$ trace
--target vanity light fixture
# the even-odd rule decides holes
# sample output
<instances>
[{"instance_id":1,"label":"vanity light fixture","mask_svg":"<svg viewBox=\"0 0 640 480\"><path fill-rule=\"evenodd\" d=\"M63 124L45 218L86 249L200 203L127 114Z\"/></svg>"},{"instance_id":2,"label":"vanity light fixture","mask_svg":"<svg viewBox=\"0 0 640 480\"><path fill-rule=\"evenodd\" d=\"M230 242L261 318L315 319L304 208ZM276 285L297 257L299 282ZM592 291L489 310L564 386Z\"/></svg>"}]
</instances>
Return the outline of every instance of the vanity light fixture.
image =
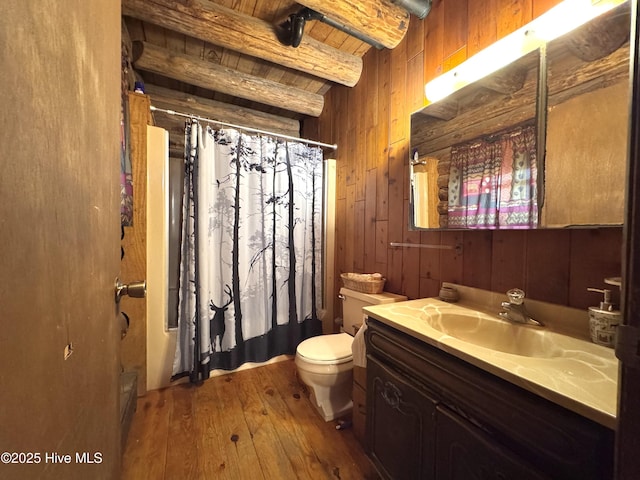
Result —
<instances>
[{"instance_id":1,"label":"vanity light fixture","mask_svg":"<svg viewBox=\"0 0 640 480\"><path fill-rule=\"evenodd\" d=\"M526 25L497 41L485 49L479 52L451 70L435 78L425 85L425 95L430 102L435 102L480 79L508 65L516 60L540 47L544 44L567 33L623 3L628 0L564 0Z\"/></svg>"}]
</instances>

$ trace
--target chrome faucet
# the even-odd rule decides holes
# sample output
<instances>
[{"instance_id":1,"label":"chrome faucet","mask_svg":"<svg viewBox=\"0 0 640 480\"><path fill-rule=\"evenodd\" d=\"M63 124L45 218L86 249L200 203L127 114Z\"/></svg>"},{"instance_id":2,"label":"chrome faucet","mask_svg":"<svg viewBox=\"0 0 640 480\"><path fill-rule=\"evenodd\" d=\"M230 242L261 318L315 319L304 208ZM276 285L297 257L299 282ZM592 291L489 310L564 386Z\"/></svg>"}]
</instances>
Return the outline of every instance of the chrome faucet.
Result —
<instances>
[{"instance_id":1,"label":"chrome faucet","mask_svg":"<svg viewBox=\"0 0 640 480\"><path fill-rule=\"evenodd\" d=\"M531 317L524 304L525 292L519 289L511 289L506 293L509 300L501 303L502 308L506 311L498 313L501 317L512 322L526 324L534 324L540 326L545 326L542 322Z\"/></svg>"}]
</instances>

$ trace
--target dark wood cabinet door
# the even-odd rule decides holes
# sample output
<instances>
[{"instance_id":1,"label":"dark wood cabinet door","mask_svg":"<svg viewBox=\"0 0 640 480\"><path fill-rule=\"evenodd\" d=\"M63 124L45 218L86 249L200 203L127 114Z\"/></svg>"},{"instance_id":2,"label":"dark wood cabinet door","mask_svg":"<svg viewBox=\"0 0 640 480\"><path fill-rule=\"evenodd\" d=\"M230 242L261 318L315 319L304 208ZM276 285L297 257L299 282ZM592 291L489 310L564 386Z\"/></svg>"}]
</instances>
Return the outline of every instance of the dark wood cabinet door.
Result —
<instances>
[{"instance_id":1,"label":"dark wood cabinet door","mask_svg":"<svg viewBox=\"0 0 640 480\"><path fill-rule=\"evenodd\" d=\"M530 465L507 450L497 445L495 441L471 423L443 406L438 405L436 416L436 436L437 440L436 453L437 457L436 470L436 480L541 480L547 477L540 474Z\"/></svg>"},{"instance_id":2,"label":"dark wood cabinet door","mask_svg":"<svg viewBox=\"0 0 640 480\"><path fill-rule=\"evenodd\" d=\"M367 431L370 454L383 477L396 480L413 479L429 480L434 478L435 454L434 434L435 402L393 370L384 366L374 358L369 357L367 368L368 381L367 402Z\"/></svg>"}]
</instances>

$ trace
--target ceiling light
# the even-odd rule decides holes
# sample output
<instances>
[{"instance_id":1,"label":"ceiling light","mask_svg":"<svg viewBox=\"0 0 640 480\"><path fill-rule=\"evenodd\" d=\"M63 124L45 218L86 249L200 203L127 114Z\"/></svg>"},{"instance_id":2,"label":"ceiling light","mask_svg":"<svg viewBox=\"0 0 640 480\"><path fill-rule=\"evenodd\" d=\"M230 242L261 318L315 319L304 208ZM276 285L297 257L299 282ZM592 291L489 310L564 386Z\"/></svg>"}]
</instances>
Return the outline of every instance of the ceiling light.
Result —
<instances>
[{"instance_id":1,"label":"ceiling light","mask_svg":"<svg viewBox=\"0 0 640 480\"><path fill-rule=\"evenodd\" d=\"M476 81L506 66L552 40L561 36L619 5L627 0L565 0L560 3L526 25L504 37L451 70L428 82L425 86L425 95L430 102L435 102Z\"/></svg>"}]
</instances>

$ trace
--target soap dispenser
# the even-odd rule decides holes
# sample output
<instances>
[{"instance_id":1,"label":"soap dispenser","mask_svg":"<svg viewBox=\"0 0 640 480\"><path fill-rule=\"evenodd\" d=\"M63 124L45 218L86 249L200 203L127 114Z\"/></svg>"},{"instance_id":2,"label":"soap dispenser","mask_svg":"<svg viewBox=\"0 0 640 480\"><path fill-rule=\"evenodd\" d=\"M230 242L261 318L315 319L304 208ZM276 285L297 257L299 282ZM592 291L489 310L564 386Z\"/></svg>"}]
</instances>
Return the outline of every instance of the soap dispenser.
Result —
<instances>
[{"instance_id":1,"label":"soap dispenser","mask_svg":"<svg viewBox=\"0 0 640 480\"><path fill-rule=\"evenodd\" d=\"M611 291L606 289L587 288L588 291L603 293L603 301L600 302L599 307L589 307L589 319L590 335L593 342L597 344L613 348L615 345L615 340L616 328L619 324L621 319L621 312L614 309L611 300Z\"/></svg>"}]
</instances>

